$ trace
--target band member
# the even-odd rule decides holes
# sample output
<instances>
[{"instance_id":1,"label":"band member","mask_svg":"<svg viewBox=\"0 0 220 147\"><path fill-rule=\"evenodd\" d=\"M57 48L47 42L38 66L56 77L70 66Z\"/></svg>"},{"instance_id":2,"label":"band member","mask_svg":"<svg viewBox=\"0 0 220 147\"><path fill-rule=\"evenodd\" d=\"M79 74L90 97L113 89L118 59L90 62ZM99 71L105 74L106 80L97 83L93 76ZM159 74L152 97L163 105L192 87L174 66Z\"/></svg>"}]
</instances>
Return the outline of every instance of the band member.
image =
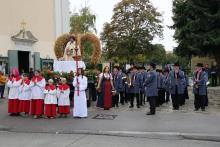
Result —
<instances>
[{"instance_id":1,"label":"band member","mask_svg":"<svg viewBox=\"0 0 220 147\"><path fill-rule=\"evenodd\" d=\"M193 79L194 84L193 89L195 96L194 105L195 103L195 111L197 111L201 108L202 111L205 111L205 99L207 91L206 86L207 80L208 82L208 77L206 73L205 72L204 70L203 72L202 66L203 68L203 64L199 63L196 66L196 71L194 76Z\"/></svg>"},{"instance_id":2,"label":"band member","mask_svg":"<svg viewBox=\"0 0 220 147\"><path fill-rule=\"evenodd\" d=\"M158 100L156 102L156 106L158 106L162 105L165 101L165 88L164 84L165 78L163 74L162 70L158 69L160 70L157 70L158 74L157 76L157 80L158 84L157 83L158 89Z\"/></svg>"},{"instance_id":3,"label":"band member","mask_svg":"<svg viewBox=\"0 0 220 147\"><path fill-rule=\"evenodd\" d=\"M145 86L143 86L143 82L144 82L146 78L146 74L147 74L145 71L145 67L143 66L139 68L139 73L141 77L141 82L142 80L141 84L140 95L140 106L143 106L145 103Z\"/></svg>"},{"instance_id":4,"label":"band member","mask_svg":"<svg viewBox=\"0 0 220 147\"><path fill-rule=\"evenodd\" d=\"M61 84L57 89L58 105L58 112L60 115L60 117L67 117L68 114L70 114L70 101L69 96L70 92L70 88L66 83L66 81L67 83L66 78L61 78Z\"/></svg>"},{"instance_id":5,"label":"band member","mask_svg":"<svg viewBox=\"0 0 220 147\"><path fill-rule=\"evenodd\" d=\"M142 83L140 74L138 74L137 67L135 66L133 66L131 73L130 72L129 77L128 90L130 93L130 104L129 108L133 108L134 106L134 100L136 97L137 108L140 108L140 103L139 96L140 90Z\"/></svg>"},{"instance_id":6,"label":"band member","mask_svg":"<svg viewBox=\"0 0 220 147\"><path fill-rule=\"evenodd\" d=\"M31 106L31 114L34 115L35 120L36 119L40 117L44 114L44 91L46 83L44 78L40 75L40 71L36 70L35 73L35 74L31 81L31 93L32 97Z\"/></svg>"},{"instance_id":7,"label":"band member","mask_svg":"<svg viewBox=\"0 0 220 147\"><path fill-rule=\"evenodd\" d=\"M97 104L97 107L102 108L104 108L104 110L110 110L108 109L112 108L112 91L116 90L115 89L113 83L113 78L110 72L110 70L108 66L106 66L103 71L99 76L99 80L97 88L97 90L99 93Z\"/></svg>"},{"instance_id":8,"label":"band member","mask_svg":"<svg viewBox=\"0 0 220 147\"><path fill-rule=\"evenodd\" d=\"M19 87L21 84L22 80L20 76L19 75L18 69L17 68L13 68L12 71L12 75L8 78L7 85L9 87L8 104L8 114L9 112L11 116L19 115Z\"/></svg>"},{"instance_id":9,"label":"band member","mask_svg":"<svg viewBox=\"0 0 220 147\"><path fill-rule=\"evenodd\" d=\"M44 92L45 94L45 101L44 99L45 107L45 115L50 119L54 119L56 116L56 108L57 102L56 87L54 84L54 82L51 78L49 81L48 79L48 87L47 85Z\"/></svg>"},{"instance_id":10,"label":"band member","mask_svg":"<svg viewBox=\"0 0 220 147\"><path fill-rule=\"evenodd\" d=\"M144 84L146 87L146 95L149 102L150 108L150 112L147 113L147 115L155 115L156 111L156 99L158 95L157 82L157 74L155 68L156 68L156 64L152 63L149 66L149 67L146 78L144 82Z\"/></svg>"},{"instance_id":11,"label":"band member","mask_svg":"<svg viewBox=\"0 0 220 147\"><path fill-rule=\"evenodd\" d=\"M175 63L174 66L174 70L170 72L170 86L171 90L170 88L171 96L172 100L173 110L179 110L180 103L182 98L186 99L184 97L185 82L185 79L184 72L180 70L180 66L179 63Z\"/></svg>"},{"instance_id":12,"label":"band member","mask_svg":"<svg viewBox=\"0 0 220 147\"><path fill-rule=\"evenodd\" d=\"M119 90L120 96L120 102L123 106L125 102L126 104L128 101L127 97L126 96L126 87L125 89L127 77L125 73L122 73L124 72L120 69L118 74L120 75L122 82L122 86Z\"/></svg>"},{"instance_id":13,"label":"band member","mask_svg":"<svg viewBox=\"0 0 220 147\"><path fill-rule=\"evenodd\" d=\"M165 101L167 104L170 100L170 91L169 93L170 90L169 85L170 87L169 82L169 70L167 69L164 70L165 76L164 74L165 78L164 83L165 91L165 95L166 99L165 97Z\"/></svg>"},{"instance_id":14,"label":"band member","mask_svg":"<svg viewBox=\"0 0 220 147\"><path fill-rule=\"evenodd\" d=\"M88 116L87 107L87 103L86 92L85 92L87 88L88 83L87 78L88 77L84 76L84 70L81 68L79 68L78 71L78 75L74 78L73 85L75 88L74 96L74 100L73 117L75 117L84 118Z\"/></svg>"},{"instance_id":15,"label":"band member","mask_svg":"<svg viewBox=\"0 0 220 147\"><path fill-rule=\"evenodd\" d=\"M31 93L31 89L30 84L29 75L25 74L23 74L23 79L21 84L19 88L19 112L22 113L22 112L26 114L25 115L29 114L30 110Z\"/></svg>"},{"instance_id":16,"label":"band member","mask_svg":"<svg viewBox=\"0 0 220 147\"><path fill-rule=\"evenodd\" d=\"M113 84L116 91L115 92L115 93L112 98L112 103L113 105L111 106L115 107L119 107L118 102L119 104L119 95L122 88L123 81L122 80L122 74L119 73L119 67L117 66L115 66L113 70Z\"/></svg>"}]
</instances>

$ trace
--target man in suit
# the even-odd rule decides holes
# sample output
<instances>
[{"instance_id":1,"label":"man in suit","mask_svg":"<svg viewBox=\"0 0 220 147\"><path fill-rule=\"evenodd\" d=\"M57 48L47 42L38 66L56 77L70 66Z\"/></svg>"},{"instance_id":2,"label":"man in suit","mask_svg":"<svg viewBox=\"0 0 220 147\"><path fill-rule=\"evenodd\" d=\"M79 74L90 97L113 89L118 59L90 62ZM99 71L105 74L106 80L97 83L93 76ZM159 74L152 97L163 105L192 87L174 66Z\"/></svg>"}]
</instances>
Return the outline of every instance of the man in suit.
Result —
<instances>
[{"instance_id":1,"label":"man in suit","mask_svg":"<svg viewBox=\"0 0 220 147\"><path fill-rule=\"evenodd\" d=\"M145 69L145 67L143 66L139 68L139 73L141 78L141 82L140 95L140 106L143 106L145 103L145 88L143 84L145 80L147 72L146 74Z\"/></svg>"},{"instance_id":2,"label":"man in suit","mask_svg":"<svg viewBox=\"0 0 220 147\"><path fill-rule=\"evenodd\" d=\"M202 63L198 63L196 66L196 70L193 78L194 85L193 87L193 91L195 95L194 106L195 104L195 111L197 111L201 108L202 111L205 111L205 100L207 92L207 88L206 84L208 80L208 77L206 73L202 68L203 68L203 64Z\"/></svg>"},{"instance_id":3,"label":"man in suit","mask_svg":"<svg viewBox=\"0 0 220 147\"><path fill-rule=\"evenodd\" d=\"M186 85L185 79L184 72L180 70L180 66L179 63L175 63L174 66L174 70L170 72L170 90L172 101L173 106L173 110L179 110L180 102L181 104L183 97L184 99L184 95L185 83Z\"/></svg>"},{"instance_id":4,"label":"man in suit","mask_svg":"<svg viewBox=\"0 0 220 147\"><path fill-rule=\"evenodd\" d=\"M156 64L152 63L150 63L146 78L144 82L144 84L146 87L146 95L149 102L150 108L150 112L147 113L147 115L155 115L156 111L156 99L158 95L157 82L157 74L155 68L156 68Z\"/></svg>"},{"instance_id":5,"label":"man in suit","mask_svg":"<svg viewBox=\"0 0 220 147\"><path fill-rule=\"evenodd\" d=\"M122 81L123 83L122 78L120 73L119 75L119 67L117 66L115 66L113 70L113 84L116 91L117 92L113 95L112 100L113 107L119 107L118 102L119 104L119 95L122 88Z\"/></svg>"},{"instance_id":6,"label":"man in suit","mask_svg":"<svg viewBox=\"0 0 220 147\"><path fill-rule=\"evenodd\" d=\"M140 108L140 103L139 96L141 85L141 77L139 73L138 75L138 71L136 66L133 66L131 74L129 76L129 80L128 89L130 92L130 108L133 108L134 106L134 101L135 97L136 99L137 108Z\"/></svg>"}]
</instances>

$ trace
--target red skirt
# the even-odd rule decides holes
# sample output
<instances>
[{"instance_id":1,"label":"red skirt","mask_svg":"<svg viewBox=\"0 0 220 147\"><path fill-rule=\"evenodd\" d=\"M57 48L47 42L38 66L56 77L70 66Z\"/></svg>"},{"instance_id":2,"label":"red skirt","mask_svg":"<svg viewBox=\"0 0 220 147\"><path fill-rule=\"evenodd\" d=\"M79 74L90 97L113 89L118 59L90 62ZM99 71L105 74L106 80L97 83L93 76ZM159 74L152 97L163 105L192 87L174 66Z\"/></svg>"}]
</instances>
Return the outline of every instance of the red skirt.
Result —
<instances>
[{"instance_id":1,"label":"red skirt","mask_svg":"<svg viewBox=\"0 0 220 147\"><path fill-rule=\"evenodd\" d=\"M31 114L34 115L40 116L44 114L44 100L42 99L35 99L31 101Z\"/></svg>"},{"instance_id":2,"label":"red skirt","mask_svg":"<svg viewBox=\"0 0 220 147\"><path fill-rule=\"evenodd\" d=\"M19 100L19 112L29 113L30 111L30 100Z\"/></svg>"},{"instance_id":3,"label":"red skirt","mask_svg":"<svg viewBox=\"0 0 220 147\"><path fill-rule=\"evenodd\" d=\"M61 114L70 114L70 106L59 106L58 109L58 113Z\"/></svg>"},{"instance_id":4,"label":"red skirt","mask_svg":"<svg viewBox=\"0 0 220 147\"><path fill-rule=\"evenodd\" d=\"M56 110L56 104L46 104L45 107L45 115L48 117L56 117L56 113L57 115Z\"/></svg>"},{"instance_id":5,"label":"red skirt","mask_svg":"<svg viewBox=\"0 0 220 147\"><path fill-rule=\"evenodd\" d=\"M8 113L19 113L19 100L17 99L8 99Z\"/></svg>"},{"instance_id":6,"label":"red skirt","mask_svg":"<svg viewBox=\"0 0 220 147\"><path fill-rule=\"evenodd\" d=\"M104 94L104 109L108 109L112 108L112 96L111 85L110 81L105 81L104 84L105 87L103 88L105 89Z\"/></svg>"}]
</instances>

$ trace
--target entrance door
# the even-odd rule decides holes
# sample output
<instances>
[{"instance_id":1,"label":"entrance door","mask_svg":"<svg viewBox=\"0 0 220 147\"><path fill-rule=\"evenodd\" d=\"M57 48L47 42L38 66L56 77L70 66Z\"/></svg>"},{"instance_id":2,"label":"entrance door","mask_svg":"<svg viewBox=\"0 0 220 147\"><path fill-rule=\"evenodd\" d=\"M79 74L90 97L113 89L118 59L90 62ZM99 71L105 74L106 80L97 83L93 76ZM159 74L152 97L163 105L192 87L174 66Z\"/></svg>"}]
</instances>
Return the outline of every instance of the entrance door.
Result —
<instances>
[{"instance_id":1,"label":"entrance door","mask_svg":"<svg viewBox=\"0 0 220 147\"><path fill-rule=\"evenodd\" d=\"M23 69L25 73L28 73L29 71L29 56L30 52L24 51L18 51L18 59L19 71L21 72Z\"/></svg>"}]
</instances>

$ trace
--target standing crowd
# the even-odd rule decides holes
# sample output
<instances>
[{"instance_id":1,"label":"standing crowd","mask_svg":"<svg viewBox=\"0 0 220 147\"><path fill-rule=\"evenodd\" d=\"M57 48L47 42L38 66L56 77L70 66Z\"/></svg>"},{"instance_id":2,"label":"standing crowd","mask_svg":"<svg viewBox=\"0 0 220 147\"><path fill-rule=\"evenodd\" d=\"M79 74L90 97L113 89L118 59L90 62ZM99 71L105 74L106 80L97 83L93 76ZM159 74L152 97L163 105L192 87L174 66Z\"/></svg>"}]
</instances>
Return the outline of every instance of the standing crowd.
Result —
<instances>
[{"instance_id":1,"label":"standing crowd","mask_svg":"<svg viewBox=\"0 0 220 147\"><path fill-rule=\"evenodd\" d=\"M188 79L185 73L180 68L179 64L175 63L172 68L170 66L166 66L164 70L156 70L156 64L151 63L146 67L139 67L132 65L128 71L124 72L118 66L114 66L112 73L107 65L102 72L97 69L96 93L93 99L97 101L96 107L108 110L114 107L118 108L120 102L122 106L129 102L131 110L135 106L139 108L145 105L146 102L149 102L150 109L147 115L156 115L156 107L159 107L165 103L169 103L171 96L173 110L179 110L179 108L185 104L186 99L189 99L188 92ZM12 116L19 116L22 112L25 115L33 115L34 118L40 118L44 115L50 119L56 118L58 113L60 117L67 117L70 113L70 107L71 103L70 98L70 85L68 85L65 78L56 78L46 81L39 71L33 72L31 76L27 74L23 74L20 76L17 68L13 68L11 76L7 77L0 76L0 88L2 90L1 83L5 83L9 89L8 102L8 113ZM80 118L85 118L88 116L87 107L87 101L88 97L85 92L88 91L88 82L83 69L79 67L78 73L74 78L71 84L74 88L73 101L73 117ZM195 110L196 111L200 110L205 111L205 107L208 106L207 85L208 75L202 64L198 63L196 66L193 76L193 92L195 96L194 102Z\"/></svg>"},{"instance_id":2,"label":"standing crowd","mask_svg":"<svg viewBox=\"0 0 220 147\"><path fill-rule=\"evenodd\" d=\"M31 114L35 119L40 118L44 115L48 118L52 119L56 118L58 112L59 117L67 117L70 113L70 101L69 96L70 92L70 88L65 78L60 78L59 84L55 85L53 79L49 79L47 83L45 79L41 74L40 71L35 71L33 76L30 80L29 75L25 74L19 75L17 68L14 68L11 75L6 79L6 84L9 89L8 102L8 113L12 116L19 116L23 112L25 116ZM74 79L72 84L75 88L74 95L74 99L73 116L77 118L83 118L87 117L87 108L85 91L87 88L87 79L84 75L84 72L82 68L78 68L78 75Z\"/></svg>"},{"instance_id":3,"label":"standing crowd","mask_svg":"<svg viewBox=\"0 0 220 147\"><path fill-rule=\"evenodd\" d=\"M188 79L185 73L180 69L180 65L176 62L171 69L171 67L166 67L165 70L156 70L156 64L152 63L148 65L147 70L143 67L137 67L133 65L131 67L126 73L121 70L118 66L114 66L112 74L108 66L104 68L103 72L99 71L97 75L99 77L97 89L98 94L97 107L105 109L103 110L108 110L113 107L119 107L119 102L123 105L129 102L130 104L129 108L133 108L135 103L137 108L139 108L149 101L150 110L146 115L155 115L156 111L156 107L163 105L165 103L169 103L171 97L172 102L173 110L179 110L179 108L185 104L186 99L189 99L188 92L188 85L189 87ZM206 84L208 80L208 75L200 62L196 66L193 78L193 92L195 96L194 102L195 110L196 112L201 108L202 111L205 111L205 107L208 106L207 86Z\"/></svg>"}]
</instances>

